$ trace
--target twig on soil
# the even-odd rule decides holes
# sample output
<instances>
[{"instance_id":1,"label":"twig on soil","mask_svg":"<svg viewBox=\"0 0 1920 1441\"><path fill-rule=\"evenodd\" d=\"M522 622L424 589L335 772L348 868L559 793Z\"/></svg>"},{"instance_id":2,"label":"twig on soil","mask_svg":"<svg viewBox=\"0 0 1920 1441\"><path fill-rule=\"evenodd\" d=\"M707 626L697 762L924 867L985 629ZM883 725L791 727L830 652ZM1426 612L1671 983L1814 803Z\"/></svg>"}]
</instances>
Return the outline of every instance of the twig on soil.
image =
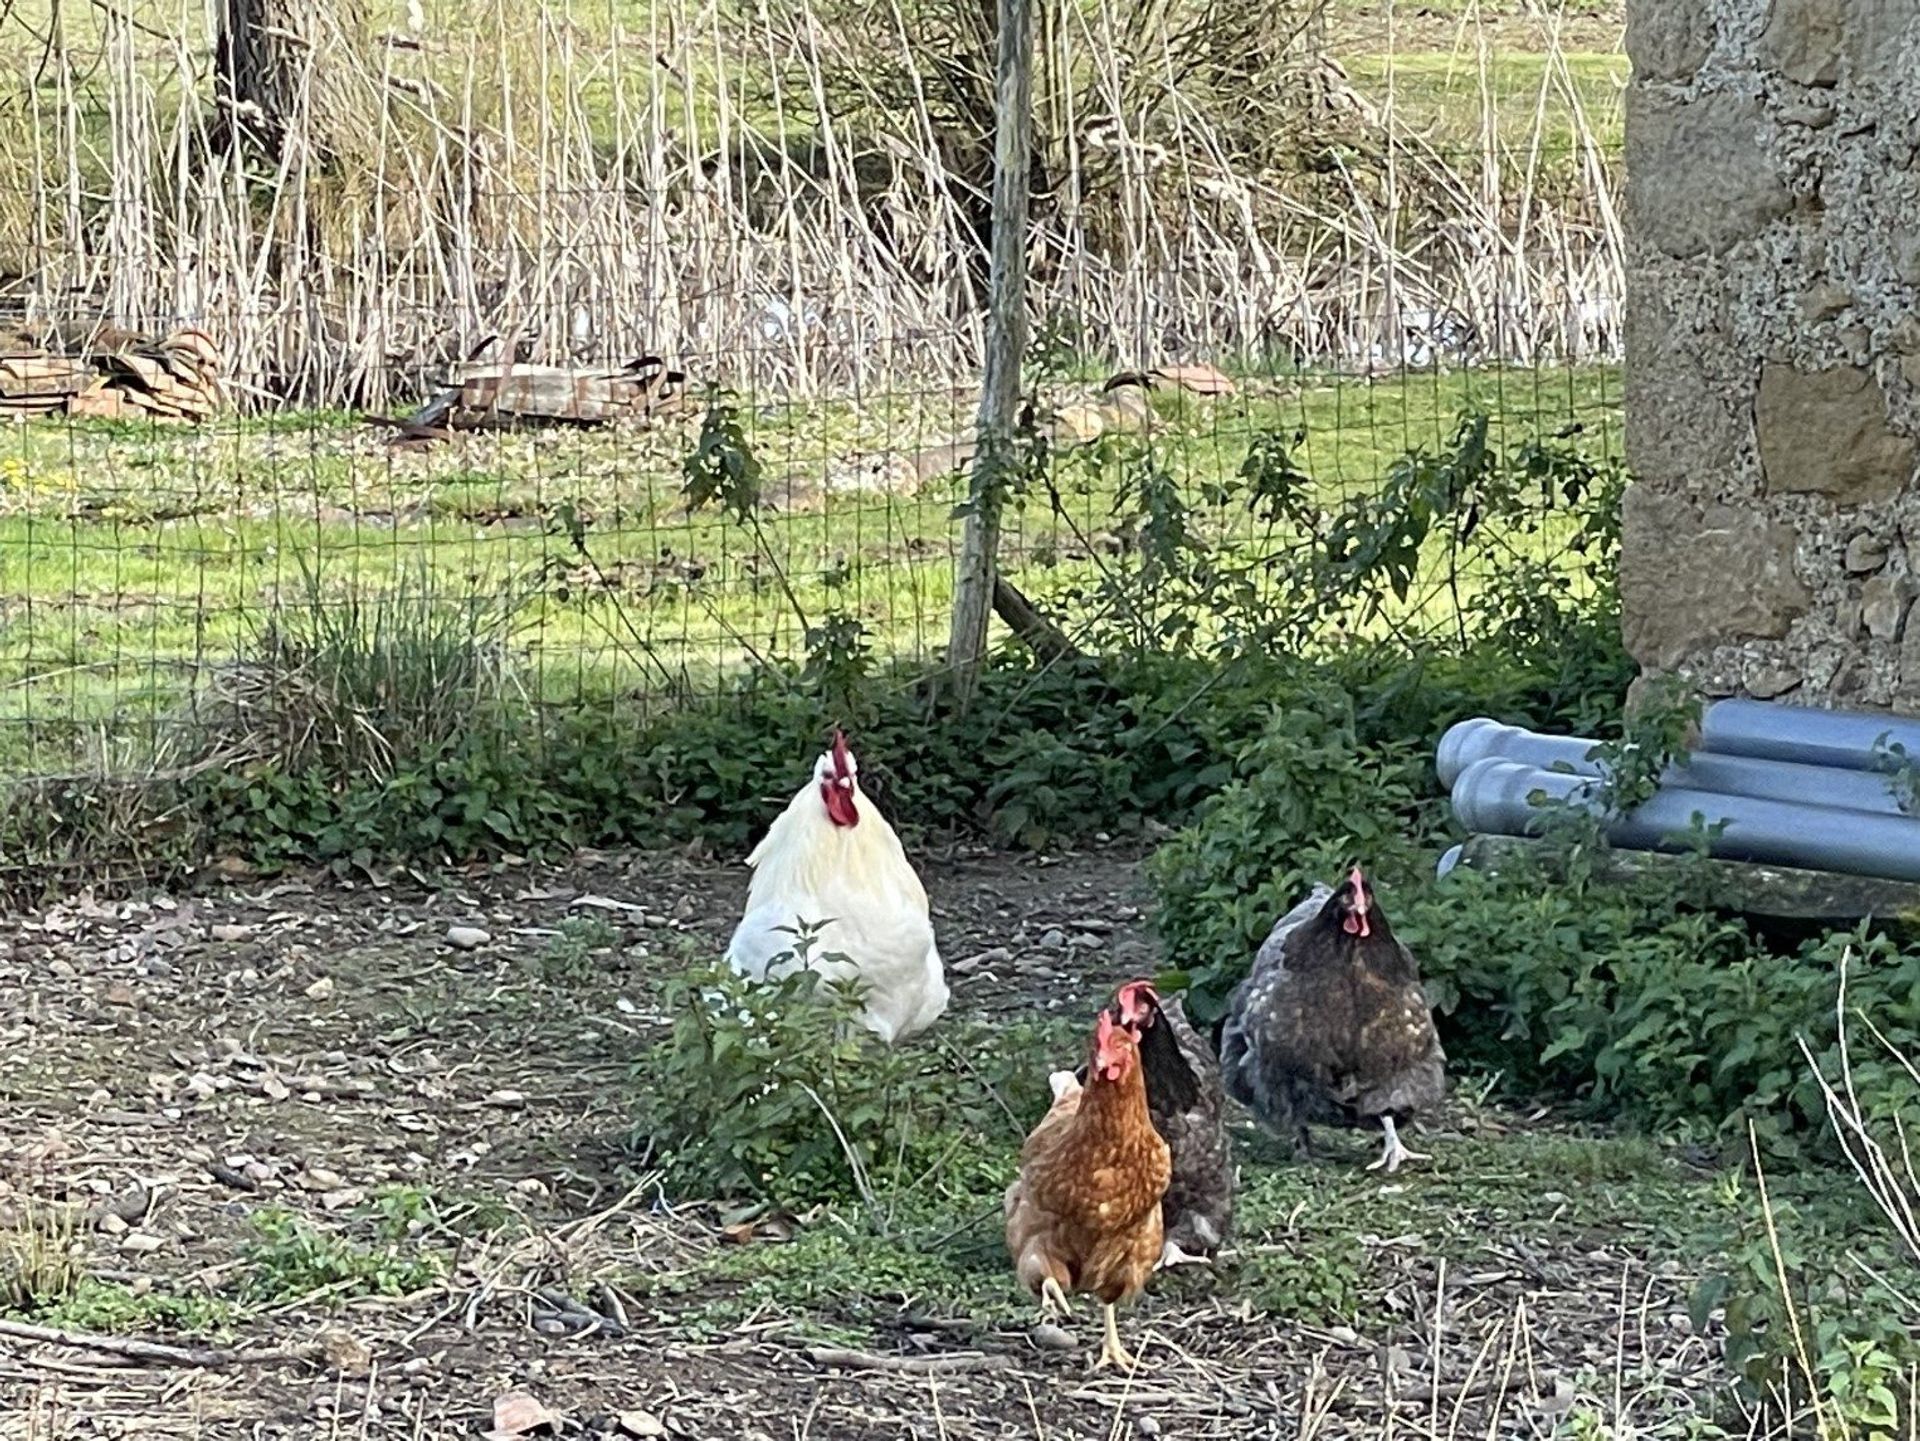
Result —
<instances>
[{"instance_id":1,"label":"twig on soil","mask_svg":"<svg viewBox=\"0 0 1920 1441\"><path fill-rule=\"evenodd\" d=\"M996 1371L1007 1369L1011 1363L1007 1357L982 1353L958 1353L928 1356L887 1356L832 1347L810 1347L807 1352L808 1358L818 1365L843 1369L933 1375Z\"/></svg>"},{"instance_id":2,"label":"twig on soil","mask_svg":"<svg viewBox=\"0 0 1920 1441\"><path fill-rule=\"evenodd\" d=\"M52 1344L116 1354L131 1360L195 1367L218 1368L242 1362L253 1363L284 1360L307 1354L303 1351L283 1349L243 1352L212 1348L179 1347L150 1341L82 1332L0 1319L0 1337L35 1344Z\"/></svg>"}]
</instances>

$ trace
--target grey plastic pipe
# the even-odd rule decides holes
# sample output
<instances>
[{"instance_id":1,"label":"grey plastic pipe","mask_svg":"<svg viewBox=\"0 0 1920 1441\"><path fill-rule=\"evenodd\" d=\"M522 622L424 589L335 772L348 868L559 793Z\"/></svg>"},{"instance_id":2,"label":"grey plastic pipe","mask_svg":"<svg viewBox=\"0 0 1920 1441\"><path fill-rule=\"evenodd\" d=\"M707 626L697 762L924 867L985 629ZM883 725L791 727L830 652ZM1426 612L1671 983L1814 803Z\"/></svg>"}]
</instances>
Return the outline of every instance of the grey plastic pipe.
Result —
<instances>
[{"instance_id":1,"label":"grey plastic pipe","mask_svg":"<svg viewBox=\"0 0 1920 1441\"><path fill-rule=\"evenodd\" d=\"M1893 778L1883 773L1752 757L1694 752L1685 763L1668 767L1661 777L1662 788L1695 790L1890 815L1905 815ZM1565 769L1577 775L1597 777L1605 773L1602 763L1589 757L1599 743L1590 739L1547 736L1487 719L1460 722L1443 734L1435 760L1443 783L1451 786L1470 763L1490 757L1517 761L1545 770Z\"/></svg>"},{"instance_id":2,"label":"grey plastic pipe","mask_svg":"<svg viewBox=\"0 0 1920 1441\"><path fill-rule=\"evenodd\" d=\"M1708 843L1711 855L1900 880L1920 880L1920 820L1687 789L1661 790L1633 813L1613 822L1606 831L1613 844L1632 850L1683 850L1685 846L1669 838L1688 831L1696 813L1709 825L1725 822L1724 829ZM1540 835L1546 818L1528 799L1535 792L1595 809L1593 778L1546 771L1518 762L1489 757L1471 764L1457 779L1452 790L1452 805L1461 822L1473 831L1516 836Z\"/></svg>"},{"instance_id":3,"label":"grey plastic pipe","mask_svg":"<svg viewBox=\"0 0 1920 1441\"><path fill-rule=\"evenodd\" d=\"M1920 721L1909 718L1791 706L1739 698L1720 701L1708 706L1702 715L1700 752L1790 761L1851 770L1872 770L1885 764L1875 745L1880 738L1903 747L1907 755L1920 765Z\"/></svg>"},{"instance_id":4,"label":"grey plastic pipe","mask_svg":"<svg viewBox=\"0 0 1920 1441\"><path fill-rule=\"evenodd\" d=\"M1598 775L1600 767L1588 755L1600 743L1591 739L1545 735L1483 717L1459 721L1444 733L1436 750L1436 767L1441 783L1449 788L1469 765L1483 758L1494 757L1526 762L1545 770L1565 768L1579 774Z\"/></svg>"}]
</instances>

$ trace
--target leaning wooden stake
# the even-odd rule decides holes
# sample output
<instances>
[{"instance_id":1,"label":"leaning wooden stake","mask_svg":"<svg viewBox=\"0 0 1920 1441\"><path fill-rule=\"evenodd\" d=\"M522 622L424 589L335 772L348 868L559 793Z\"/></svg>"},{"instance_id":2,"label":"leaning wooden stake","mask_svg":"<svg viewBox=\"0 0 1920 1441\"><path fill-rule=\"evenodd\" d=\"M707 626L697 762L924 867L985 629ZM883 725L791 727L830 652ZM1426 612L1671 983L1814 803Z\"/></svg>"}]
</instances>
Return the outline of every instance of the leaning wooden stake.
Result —
<instances>
[{"instance_id":1,"label":"leaning wooden stake","mask_svg":"<svg viewBox=\"0 0 1920 1441\"><path fill-rule=\"evenodd\" d=\"M977 425L980 444L971 471L970 495L957 574L948 652L954 696L962 707L970 700L985 652L988 621L991 615L1002 504L1009 479L1019 466L1020 367L1026 344L1026 248L1029 208L1031 89L1030 0L998 0L999 31L996 94L996 139L986 351Z\"/></svg>"}]
</instances>

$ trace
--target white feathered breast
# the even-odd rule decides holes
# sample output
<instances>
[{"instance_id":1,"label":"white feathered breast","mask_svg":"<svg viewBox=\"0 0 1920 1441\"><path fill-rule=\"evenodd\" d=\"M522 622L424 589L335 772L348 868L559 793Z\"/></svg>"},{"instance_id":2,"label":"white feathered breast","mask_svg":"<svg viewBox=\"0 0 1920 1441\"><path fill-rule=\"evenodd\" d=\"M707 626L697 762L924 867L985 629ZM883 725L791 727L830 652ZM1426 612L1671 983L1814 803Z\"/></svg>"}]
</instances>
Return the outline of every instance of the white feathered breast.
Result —
<instances>
[{"instance_id":1,"label":"white feathered breast","mask_svg":"<svg viewBox=\"0 0 1920 1441\"><path fill-rule=\"evenodd\" d=\"M832 979L859 979L867 989L865 1023L889 1044L928 1027L945 1011L949 995L932 928L927 895L893 829L862 792L853 791L858 824L840 827L829 820L816 781L801 788L747 860L753 871L745 912L728 947L727 960L734 971L755 981L779 977L794 969L796 932L803 922L815 927L808 964Z\"/></svg>"}]
</instances>

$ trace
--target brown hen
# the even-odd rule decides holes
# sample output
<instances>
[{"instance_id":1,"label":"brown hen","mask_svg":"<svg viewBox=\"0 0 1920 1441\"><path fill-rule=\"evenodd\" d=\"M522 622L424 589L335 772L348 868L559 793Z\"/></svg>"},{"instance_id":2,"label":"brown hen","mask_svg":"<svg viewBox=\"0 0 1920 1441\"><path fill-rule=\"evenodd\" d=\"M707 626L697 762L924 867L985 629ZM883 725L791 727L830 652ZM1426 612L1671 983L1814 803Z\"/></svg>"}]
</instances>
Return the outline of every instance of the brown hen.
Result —
<instances>
[{"instance_id":1,"label":"brown hen","mask_svg":"<svg viewBox=\"0 0 1920 1441\"><path fill-rule=\"evenodd\" d=\"M1064 1071L1053 1076L1055 1102L1023 1144L1021 1172L1005 1196L1006 1237L1020 1280L1051 1311L1068 1313L1067 1292L1090 1293L1103 1302L1105 1329L1099 1365L1136 1366L1118 1336L1115 1305L1139 1293L1161 1259L1163 1240L1161 1204L1172 1174L1169 1147L1152 1126L1136 1032L1104 1010L1098 1018L1084 1087Z\"/></svg>"}]
</instances>

